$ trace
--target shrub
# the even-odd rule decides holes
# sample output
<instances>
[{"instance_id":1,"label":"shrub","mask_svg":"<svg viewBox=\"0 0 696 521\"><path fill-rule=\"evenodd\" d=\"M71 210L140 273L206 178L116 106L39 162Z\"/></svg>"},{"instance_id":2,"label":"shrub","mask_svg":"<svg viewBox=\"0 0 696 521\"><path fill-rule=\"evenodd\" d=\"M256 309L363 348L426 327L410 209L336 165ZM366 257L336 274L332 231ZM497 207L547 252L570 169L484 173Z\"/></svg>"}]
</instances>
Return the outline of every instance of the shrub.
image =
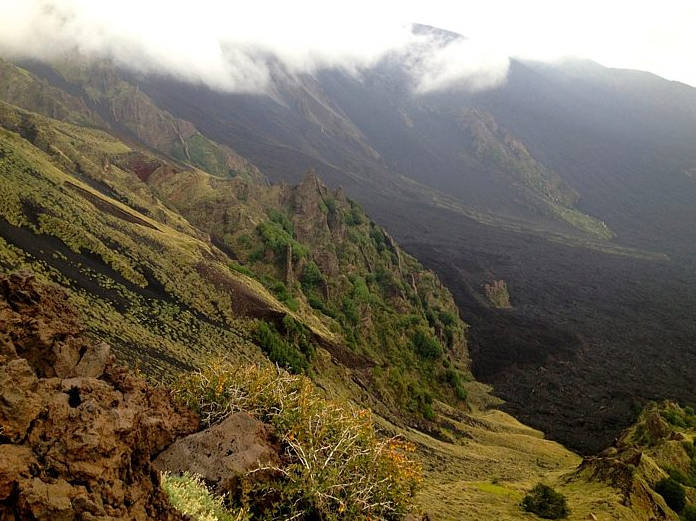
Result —
<instances>
[{"instance_id":1,"label":"shrub","mask_svg":"<svg viewBox=\"0 0 696 521\"><path fill-rule=\"evenodd\" d=\"M314 309L318 310L325 315L335 319L337 316L336 310L331 307L323 302L320 297L315 294L310 292L306 296L308 304Z\"/></svg>"},{"instance_id":2,"label":"shrub","mask_svg":"<svg viewBox=\"0 0 696 521\"><path fill-rule=\"evenodd\" d=\"M295 373L307 372L309 369L309 361L307 355L286 341L277 331L274 326L265 322L260 322L255 335L255 339L261 348L271 361L288 370Z\"/></svg>"},{"instance_id":3,"label":"shrub","mask_svg":"<svg viewBox=\"0 0 696 521\"><path fill-rule=\"evenodd\" d=\"M690 486L690 481L689 477L685 473L678 469L674 468L665 468L670 478L679 483L683 485Z\"/></svg>"},{"instance_id":4,"label":"shrub","mask_svg":"<svg viewBox=\"0 0 696 521\"><path fill-rule=\"evenodd\" d=\"M233 511L226 508L222 497L217 496L208 489L200 477L185 472L182 476L173 476L167 473L160 474L160 478L162 487L169 497L172 506L181 513L188 516L196 521L243 521L251 519L245 508L238 508Z\"/></svg>"},{"instance_id":5,"label":"shrub","mask_svg":"<svg viewBox=\"0 0 696 521\"><path fill-rule=\"evenodd\" d=\"M384 247L386 239L381 229L377 227L375 227L370 230L370 237L374 242L378 249L378 251L382 251Z\"/></svg>"},{"instance_id":6,"label":"shrub","mask_svg":"<svg viewBox=\"0 0 696 521\"><path fill-rule=\"evenodd\" d=\"M293 344L299 348L301 352L311 359L315 351L315 347L312 341L312 336L310 331L303 323L289 315L285 315L282 322L287 338L294 343Z\"/></svg>"},{"instance_id":7,"label":"shrub","mask_svg":"<svg viewBox=\"0 0 696 521\"><path fill-rule=\"evenodd\" d=\"M427 359L437 359L442 353L442 349L439 343L428 333L421 329L420 329L415 332L412 342L413 350L420 356Z\"/></svg>"},{"instance_id":8,"label":"shrub","mask_svg":"<svg viewBox=\"0 0 696 521\"><path fill-rule=\"evenodd\" d=\"M320 270L315 262L311 261L304 267L300 280L303 290L309 290L314 288L318 285L324 283L324 278Z\"/></svg>"},{"instance_id":9,"label":"shrub","mask_svg":"<svg viewBox=\"0 0 696 521\"><path fill-rule=\"evenodd\" d=\"M228 264L228 267L232 270L253 278L254 274L250 269L245 266L241 265L238 263L233 261Z\"/></svg>"},{"instance_id":10,"label":"shrub","mask_svg":"<svg viewBox=\"0 0 696 521\"><path fill-rule=\"evenodd\" d=\"M288 245L292 246L292 255L294 261L307 255L308 251L306 247L294 239L291 231L289 231L280 223L273 221L264 221L257 226L256 231L263 240L264 244L274 252L277 259L284 261Z\"/></svg>"},{"instance_id":11,"label":"shrub","mask_svg":"<svg viewBox=\"0 0 696 521\"><path fill-rule=\"evenodd\" d=\"M452 313L447 311L441 310L439 312L439 318L443 325L448 326L452 326L456 323L457 317Z\"/></svg>"},{"instance_id":12,"label":"shrub","mask_svg":"<svg viewBox=\"0 0 696 521\"><path fill-rule=\"evenodd\" d=\"M696 417L688 413L687 409L682 409L678 407L671 407L661 412L662 417L673 426L681 428L691 428L696 426Z\"/></svg>"},{"instance_id":13,"label":"shrub","mask_svg":"<svg viewBox=\"0 0 696 521\"><path fill-rule=\"evenodd\" d=\"M343 303L343 313L350 323L357 325L360 319L360 316L357 305L355 301L349 297L345 297Z\"/></svg>"},{"instance_id":14,"label":"shrub","mask_svg":"<svg viewBox=\"0 0 696 521\"><path fill-rule=\"evenodd\" d=\"M300 308L300 302L297 298L288 297L282 301L290 311L294 312L298 312Z\"/></svg>"},{"instance_id":15,"label":"shrub","mask_svg":"<svg viewBox=\"0 0 696 521\"><path fill-rule=\"evenodd\" d=\"M446 370L445 377L447 382L454 391L458 399L465 402L468 397L468 392L464 389L463 384L464 379L461 374L456 370L451 368Z\"/></svg>"},{"instance_id":16,"label":"shrub","mask_svg":"<svg viewBox=\"0 0 696 521\"><path fill-rule=\"evenodd\" d=\"M539 483L527 494L523 500L522 505L526 511L531 512L545 519L559 519L567 517L569 513L565 497L561 494L557 492L550 486Z\"/></svg>"},{"instance_id":17,"label":"shrub","mask_svg":"<svg viewBox=\"0 0 696 521\"><path fill-rule=\"evenodd\" d=\"M414 447L396 438L379 438L370 411L323 399L309 379L272 368L260 368L256 366L237 366L217 360L198 372L190 374L180 380L173 392L195 410L208 412L203 418L207 423L220 421L231 412L243 410L274 426L285 449L285 466L273 469L281 476L262 485L250 481L246 507L259 519L280 519L365 520L370 519L399 520L407 513L415 490L420 481L420 467L408 457Z\"/></svg>"},{"instance_id":18,"label":"shrub","mask_svg":"<svg viewBox=\"0 0 696 521\"><path fill-rule=\"evenodd\" d=\"M270 286L271 291L273 292L278 299L282 301L290 298L286 285L281 281L273 280Z\"/></svg>"},{"instance_id":19,"label":"shrub","mask_svg":"<svg viewBox=\"0 0 696 521\"><path fill-rule=\"evenodd\" d=\"M686 495L684 487L673 478L669 477L662 480L656 484L655 489L663 498L668 506L673 510L678 513L682 511L686 504Z\"/></svg>"},{"instance_id":20,"label":"shrub","mask_svg":"<svg viewBox=\"0 0 696 521\"><path fill-rule=\"evenodd\" d=\"M344 218L345 222L349 226L357 226L365 223L364 214L361 207L356 203L350 201L351 208L349 212L345 214Z\"/></svg>"},{"instance_id":21,"label":"shrub","mask_svg":"<svg viewBox=\"0 0 696 521\"><path fill-rule=\"evenodd\" d=\"M292 223L287 216L287 215L275 209L269 209L267 212L269 219L273 222L278 224L286 231L292 236L294 232L294 228Z\"/></svg>"},{"instance_id":22,"label":"shrub","mask_svg":"<svg viewBox=\"0 0 696 521\"><path fill-rule=\"evenodd\" d=\"M410 397L410 400L408 404L408 409L412 412L421 414L426 419L431 421L435 420L435 414L432 407L433 397L428 391L416 386L416 385L412 383L408 385L408 393Z\"/></svg>"}]
</instances>

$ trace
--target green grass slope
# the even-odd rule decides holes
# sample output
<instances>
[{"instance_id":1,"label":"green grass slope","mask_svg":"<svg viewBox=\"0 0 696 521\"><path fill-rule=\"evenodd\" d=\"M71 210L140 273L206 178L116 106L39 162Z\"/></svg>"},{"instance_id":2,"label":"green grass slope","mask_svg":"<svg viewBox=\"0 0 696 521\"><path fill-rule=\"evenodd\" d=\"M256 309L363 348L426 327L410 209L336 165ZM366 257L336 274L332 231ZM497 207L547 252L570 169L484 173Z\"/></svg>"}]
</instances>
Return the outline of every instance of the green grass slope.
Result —
<instances>
[{"instance_id":1,"label":"green grass slope","mask_svg":"<svg viewBox=\"0 0 696 521\"><path fill-rule=\"evenodd\" d=\"M103 133L53 121L1 104L0 115L0 265L5 272L27 266L52 281L72 289L71 298L85 316L88 328L113 344L117 351L131 364L141 364L155 374L170 374L173 368L191 366L202 356L221 349L257 361L263 357L251 340L249 318L282 315L282 306L255 281L229 270L226 257L203 239L205 235L193 229L187 222L157 201L137 178L108 163L107 156L127 153L131 148Z\"/></svg>"}]
</instances>

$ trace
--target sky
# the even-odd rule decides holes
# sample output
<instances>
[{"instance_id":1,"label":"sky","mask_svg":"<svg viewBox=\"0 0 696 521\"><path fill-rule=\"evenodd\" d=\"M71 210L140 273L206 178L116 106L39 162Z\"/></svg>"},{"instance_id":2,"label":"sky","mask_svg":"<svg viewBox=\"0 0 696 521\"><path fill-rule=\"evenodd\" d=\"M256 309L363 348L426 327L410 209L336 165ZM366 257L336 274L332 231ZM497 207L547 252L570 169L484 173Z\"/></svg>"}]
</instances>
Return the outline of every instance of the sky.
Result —
<instances>
[{"instance_id":1,"label":"sky","mask_svg":"<svg viewBox=\"0 0 696 521\"><path fill-rule=\"evenodd\" d=\"M356 73L388 54L399 54L408 65L416 91L435 90L465 78L472 88L484 88L504 81L510 57L545 60L588 57L606 66L646 70L670 79L696 86L696 2L679 0L650 1L539 0L535 1L480 0L476 2L435 0L403 1L356 0L340 2L309 0L278 1L262 0L167 0L0 0L0 56L11 58L36 57L54 59L75 49L86 55L106 56L137 70L163 72L225 90L256 91L267 89L273 80L275 58L289 74L311 73L323 67L337 67ZM431 25L464 34L469 40L445 44L424 36L416 37L410 31L411 21Z\"/></svg>"}]
</instances>

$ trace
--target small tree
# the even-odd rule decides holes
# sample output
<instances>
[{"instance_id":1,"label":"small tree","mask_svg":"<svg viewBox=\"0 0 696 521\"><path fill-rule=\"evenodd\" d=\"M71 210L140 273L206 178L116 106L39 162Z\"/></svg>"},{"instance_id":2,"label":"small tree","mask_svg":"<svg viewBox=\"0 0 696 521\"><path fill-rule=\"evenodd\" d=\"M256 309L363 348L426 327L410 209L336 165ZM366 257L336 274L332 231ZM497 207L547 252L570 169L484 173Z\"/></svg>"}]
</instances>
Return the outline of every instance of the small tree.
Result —
<instances>
[{"instance_id":1,"label":"small tree","mask_svg":"<svg viewBox=\"0 0 696 521\"><path fill-rule=\"evenodd\" d=\"M536 514L540 517L546 519L559 519L567 517L569 513L565 497L561 494L555 491L552 487L539 483L524 498L522 505L526 511Z\"/></svg>"}]
</instances>

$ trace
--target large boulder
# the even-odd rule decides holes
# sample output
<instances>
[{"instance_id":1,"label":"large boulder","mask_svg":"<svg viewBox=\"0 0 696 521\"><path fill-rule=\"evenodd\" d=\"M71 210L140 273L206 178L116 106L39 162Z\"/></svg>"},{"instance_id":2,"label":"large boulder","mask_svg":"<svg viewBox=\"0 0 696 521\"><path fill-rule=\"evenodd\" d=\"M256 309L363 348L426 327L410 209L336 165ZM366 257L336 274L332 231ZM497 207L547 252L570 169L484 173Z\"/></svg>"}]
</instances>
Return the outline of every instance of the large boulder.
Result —
<instances>
[{"instance_id":1,"label":"large boulder","mask_svg":"<svg viewBox=\"0 0 696 521\"><path fill-rule=\"evenodd\" d=\"M0 519L72 520L77 519L181 519L162 492L151 460L177 438L195 432L198 427L198 417L173 401L167 390L153 388L124 368L114 365L108 344L94 342L85 337L79 317L68 305L65 293L57 287L40 284L30 273L0 276L0 434Z\"/></svg>"},{"instance_id":2,"label":"large boulder","mask_svg":"<svg viewBox=\"0 0 696 521\"><path fill-rule=\"evenodd\" d=\"M251 471L264 467L269 470L253 473L254 480L262 480L275 474L273 469L281 466L280 446L272 427L256 419L244 412L238 412L231 415L221 423L199 432L178 440L158 456L154 463L157 470L180 474L186 471L199 475L219 493L236 493L242 479Z\"/></svg>"}]
</instances>

